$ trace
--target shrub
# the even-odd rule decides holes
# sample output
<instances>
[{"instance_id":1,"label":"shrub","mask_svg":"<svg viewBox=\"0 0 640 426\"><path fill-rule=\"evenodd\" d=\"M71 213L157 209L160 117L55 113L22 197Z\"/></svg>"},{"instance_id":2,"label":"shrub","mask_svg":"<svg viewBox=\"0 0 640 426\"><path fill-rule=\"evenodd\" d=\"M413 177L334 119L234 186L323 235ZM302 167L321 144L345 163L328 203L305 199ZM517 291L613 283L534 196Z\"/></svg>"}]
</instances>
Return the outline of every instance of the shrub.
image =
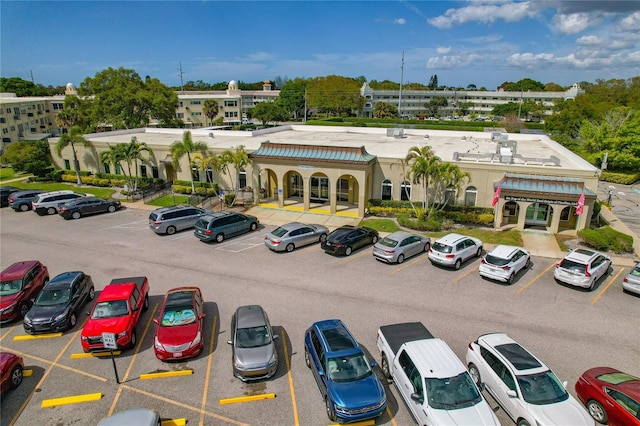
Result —
<instances>
[{"instance_id":1,"label":"shrub","mask_svg":"<svg viewBox=\"0 0 640 426\"><path fill-rule=\"evenodd\" d=\"M617 173L613 172L603 171L600 176L600 180L615 183L627 185L631 185L640 180L640 173Z\"/></svg>"},{"instance_id":2,"label":"shrub","mask_svg":"<svg viewBox=\"0 0 640 426\"><path fill-rule=\"evenodd\" d=\"M171 186L174 193L185 194L191 194L191 185L185 185L175 184Z\"/></svg>"},{"instance_id":3,"label":"shrub","mask_svg":"<svg viewBox=\"0 0 640 426\"><path fill-rule=\"evenodd\" d=\"M597 250L607 251L611 250L617 253L628 253L633 252L633 237L615 230L609 226L606 226L594 229L592 228L586 228L578 231L578 236L587 244Z\"/></svg>"},{"instance_id":4,"label":"shrub","mask_svg":"<svg viewBox=\"0 0 640 426\"><path fill-rule=\"evenodd\" d=\"M425 220L420 220L411 217L407 215L399 215L397 218L398 223L402 226L408 228L420 231L440 231L442 228L442 223L436 219L432 217Z\"/></svg>"}]
</instances>

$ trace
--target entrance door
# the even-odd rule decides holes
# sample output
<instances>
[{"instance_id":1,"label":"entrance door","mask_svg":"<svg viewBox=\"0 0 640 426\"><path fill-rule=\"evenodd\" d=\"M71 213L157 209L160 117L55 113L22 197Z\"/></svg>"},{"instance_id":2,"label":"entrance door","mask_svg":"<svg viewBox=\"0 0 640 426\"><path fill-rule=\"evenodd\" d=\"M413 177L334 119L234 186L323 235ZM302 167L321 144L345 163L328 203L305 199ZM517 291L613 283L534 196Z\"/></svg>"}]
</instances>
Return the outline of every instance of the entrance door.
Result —
<instances>
[{"instance_id":1,"label":"entrance door","mask_svg":"<svg viewBox=\"0 0 640 426\"><path fill-rule=\"evenodd\" d=\"M539 203L535 203L528 206L526 213L525 224L532 225L546 225L548 222L548 216L550 212L550 206L547 204Z\"/></svg>"},{"instance_id":2,"label":"entrance door","mask_svg":"<svg viewBox=\"0 0 640 426\"><path fill-rule=\"evenodd\" d=\"M325 202L329 200L329 179L325 177L317 177L313 176L315 177L311 177L310 188L310 200L314 202Z\"/></svg>"}]
</instances>

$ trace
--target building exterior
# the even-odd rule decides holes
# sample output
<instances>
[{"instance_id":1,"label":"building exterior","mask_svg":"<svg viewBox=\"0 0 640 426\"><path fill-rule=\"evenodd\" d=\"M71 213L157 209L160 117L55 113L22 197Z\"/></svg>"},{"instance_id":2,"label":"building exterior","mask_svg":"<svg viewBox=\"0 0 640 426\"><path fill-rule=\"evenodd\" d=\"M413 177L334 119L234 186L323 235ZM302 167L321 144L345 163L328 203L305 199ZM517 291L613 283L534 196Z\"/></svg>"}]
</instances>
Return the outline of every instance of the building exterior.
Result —
<instances>
[{"instance_id":1,"label":"building exterior","mask_svg":"<svg viewBox=\"0 0 640 426\"><path fill-rule=\"evenodd\" d=\"M410 199L420 204L423 198L421 186L408 179L403 160L411 147L429 145L442 160L452 162L471 176L460 192L451 187L445 196L458 205L494 207L496 215L495 226L521 229L532 226L543 227L554 232L563 230L574 231L584 228L589 222L596 196L599 170L545 135L533 134L508 134L494 130L485 132L289 125L247 132L210 129L192 129L192 140L207 143L210 153L217 154L243 146L253 163L242 170L234 171L233 183L252 192L254 201L277 208L365 216L368 199ZM175 170L169 150L171 143L182 139L184 129L162 129L146 128L86 135L93 148L76 147L83 171L104 172L110 170L98 161L100 151L107 150L109 144L130 142L133 138L148 145L154 151L149 161L140 165L139 175L171 180L190 180L190 172L200 181L214 181L227 191L234 189L228 176L209 170L203 172L191 169L185 156ZM72 161L71 147L66 147L61 157L53 156L59 168L68 168ZM53 151L57 139L52 137L49 141Z\"/></svg>"}]
</instances>

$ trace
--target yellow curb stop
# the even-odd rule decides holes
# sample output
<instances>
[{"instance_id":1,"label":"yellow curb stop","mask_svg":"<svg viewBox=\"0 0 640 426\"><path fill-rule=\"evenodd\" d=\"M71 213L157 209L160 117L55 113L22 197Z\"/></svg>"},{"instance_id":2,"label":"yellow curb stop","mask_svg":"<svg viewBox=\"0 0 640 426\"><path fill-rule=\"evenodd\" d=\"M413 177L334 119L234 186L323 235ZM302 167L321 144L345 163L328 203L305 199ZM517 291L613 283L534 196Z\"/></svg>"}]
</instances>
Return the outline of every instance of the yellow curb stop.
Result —
<instances>
[{"instance_id":1,"label":"yellow curb stop","mask_svg":"<svg viewBox=\"0 0 640 426\"><path fill-rule=\"evenodd\" d=\"M66 405L79 403L86 402L97 401L101 399L103 395L100 391L99 393L93 393L73 396L58 398L53 399L43 400L41 404L41 408L48 408L61 405Z\"/></svg>"},{"instance_id":2,"label":"yellow curb stop","mask_svg":"<svg viewBox=\"0 0 640 426\"><path fill-rule=\"evenodd\" d=\"M247 402L268 399L272 399L276 397L275 393L268 393L270 394L250 395L252 396L235 397L223 399L220 399L219 402L222 405L230 404L234 403Z\"/></svg>"}]
</instances>

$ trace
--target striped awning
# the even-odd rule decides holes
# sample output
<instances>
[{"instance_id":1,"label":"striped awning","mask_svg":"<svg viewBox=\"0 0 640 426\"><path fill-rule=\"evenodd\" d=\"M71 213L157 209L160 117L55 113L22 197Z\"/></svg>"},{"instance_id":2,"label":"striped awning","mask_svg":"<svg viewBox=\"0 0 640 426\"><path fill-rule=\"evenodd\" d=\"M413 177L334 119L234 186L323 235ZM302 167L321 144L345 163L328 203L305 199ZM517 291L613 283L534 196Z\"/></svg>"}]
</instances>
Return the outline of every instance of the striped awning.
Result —
<instances>
[{"instance_id":1,"label":"striped awning","mask_svg":"<svg viewBox=\"0 0 640 426\"><path fill-rule=\"evenodd\" d=\"M279 143L263 142L258 150L257 150L248 155L253 160L262 160L267 159L290 160L329 163L352 164L359 164L364 165L373 163L376 159L376 156L368 153L364 146L358 147L342 147L318 145L308 145Z\"/></svg>"}]
</instances>

